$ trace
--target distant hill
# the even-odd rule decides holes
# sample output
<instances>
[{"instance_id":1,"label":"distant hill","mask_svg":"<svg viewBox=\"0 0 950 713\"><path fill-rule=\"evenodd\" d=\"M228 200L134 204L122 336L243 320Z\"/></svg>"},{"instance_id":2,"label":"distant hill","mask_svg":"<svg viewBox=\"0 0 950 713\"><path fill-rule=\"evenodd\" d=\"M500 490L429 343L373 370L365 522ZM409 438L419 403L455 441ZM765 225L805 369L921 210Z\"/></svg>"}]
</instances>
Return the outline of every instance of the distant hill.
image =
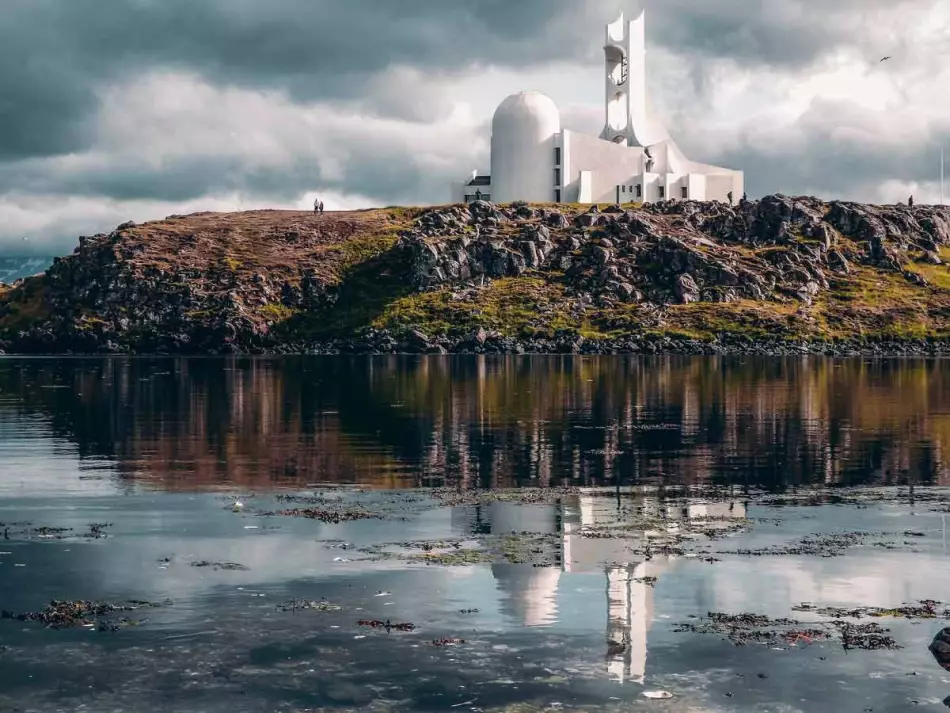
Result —
<instances>
[{"instance_id":1,"label":"distant hill","mask_svg":"<svg viewBox=\"0 0 950 713\"><path fill-rule=\"evenodd\" d=\"M29 257L0 257L0 283L10 284L18 279L35 275L43 272L53 263L53 256Z\"/></svg>"},{"instance_id":2,"label":"distant hill","mask_svg":"<svg viewBox=\"0 0 950 713\"><path fill-rule=\"evenodd\" d=\"M870 205L775 195L733 206L715 202L672 201L645 205L601 206L475 203L431 208L391 208L317 215L292 210L177 216L140 225L124 224L110 234L84 238L72 255L56 260L49 272L0 291L0 348L19 353L172 353L177 354L297 352L521 352L842 353L897 350L916 354L950 349L950 207Z\"/></svg>"}]
</instances>

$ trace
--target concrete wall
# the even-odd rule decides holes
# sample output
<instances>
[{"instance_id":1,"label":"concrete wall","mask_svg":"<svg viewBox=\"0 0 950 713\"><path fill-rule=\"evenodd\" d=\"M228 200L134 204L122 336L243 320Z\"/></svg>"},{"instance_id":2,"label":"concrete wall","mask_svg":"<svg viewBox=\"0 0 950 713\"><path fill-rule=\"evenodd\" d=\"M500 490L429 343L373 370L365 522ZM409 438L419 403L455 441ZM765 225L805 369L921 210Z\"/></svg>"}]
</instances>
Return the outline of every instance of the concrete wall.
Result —
<instances>
[{"instance_id":1,"label":"concrete wall","mask_svg":"<svg viewBox=\"0 0 950 713\"><path fill-rule=\"evenodd\" d=\"M689 199L694 200L705 200L707 189L706 176L702 174L688 174L687 184L689 191Z\"/></svg>"},{"instance_id":2,"label":"concrete wall","mask_svg":"<svg viewBox=\"0 0 950 713\"><path fill-rule=\"evenodd\" d=\"M564 155L568 158L563 173L564 190L562 200L574 202L582 202L580 195L580 175L582 171L590 171L592 180L590 202L607 202L612 203L616 201L616 186L623 184L629 185L634 183L631 178L641 172L642 162L642 149L628 147L594 137L564 130L563 135Z\"/></svg>"},{"instance_id":3,"label":"concrete wall","mask_svg":"<svg viewBox=\"0 0 950 713\"><path fill-rule=\"evenodd\" d=\"M727 194L732 190L733 196L733 202L736 204L742 195L743 189L742 173L724 173L722 174L712 174L706 176L706 193L705 200L711 201L716 200L723 202L728 202Z\"/></svg>"}]
</instances>

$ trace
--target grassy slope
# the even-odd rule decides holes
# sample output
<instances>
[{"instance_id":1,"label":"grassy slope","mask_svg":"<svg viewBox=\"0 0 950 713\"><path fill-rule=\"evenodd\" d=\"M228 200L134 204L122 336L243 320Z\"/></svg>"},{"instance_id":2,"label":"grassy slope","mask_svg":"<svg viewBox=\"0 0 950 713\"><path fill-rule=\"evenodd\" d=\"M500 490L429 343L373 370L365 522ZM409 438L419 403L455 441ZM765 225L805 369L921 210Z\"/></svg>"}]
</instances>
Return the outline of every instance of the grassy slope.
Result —
<instances>
[{"instance_id":1,"label":"grassy slope","mask_svg":"<svg viewBox=\"0 0 950 713\"><path fill-rule=\"evenodd\" d=\"M703 303L668 307L659 326L649 318L648 312L638 305L594 306L578 312L575 301L567 296L561 274L530 272L518 278L502 279L473 290L443 289L422 294L413 291L391 249L401 229L409 228L419 209L388 208L317 215L293 211L258 211L228 214L201 214L152 222L131 229L128 240L142 251L132 259L136 269L187 265L203 272L233 271L237 282L251 280L255 273L277 274L292 282L299 279L301 269L311 270L320 280L340 288L338 304L324 314L296 314L276 301L258 308L258 317L287 334L325 338L351 335L367 325L398 330L410 326L434 335L483 327L514 336L549 336L562 329L597 339L641 330L709 339L719 333L821 338L845 337L859 334L898 337L950 337L950 271L946 265L936 266L913 263L908 267L927 277L931 287L920 287L895 274L855 265L851 276L836 277L813 304L743 301L725 304ZM30 278L14 289L0 287L0 335L11 334L46 315L46 277ZM950 261L950 249L942 257Z\"/></svg>"}]
</instances>

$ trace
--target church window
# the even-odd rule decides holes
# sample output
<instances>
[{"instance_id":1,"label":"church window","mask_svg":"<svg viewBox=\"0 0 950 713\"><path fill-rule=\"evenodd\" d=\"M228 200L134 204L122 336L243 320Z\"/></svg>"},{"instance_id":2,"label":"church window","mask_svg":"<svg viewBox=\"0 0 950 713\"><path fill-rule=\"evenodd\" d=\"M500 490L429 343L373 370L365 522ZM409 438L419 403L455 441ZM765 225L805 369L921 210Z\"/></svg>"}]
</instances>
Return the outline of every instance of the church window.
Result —
<instances>
[{"instance_id":1,"label":"church window","mask_svg":"<svg viewBox=\"0 0 950 713\"><path fill-rule=\"evenodd\" d=\"M684 185L681 190L683 200L688 198L688 188Z\"/></svg>"},{"instance_id":2,"label":"church window","mask_svg":"<svg viewBox=\"0 0 950 713\"><path fill-rule=\"evenodd\" d=\"M659 198L663 199L665 196L665 187L663 186L659 186L658 188L658 192Z\"/></svg>"},{"instance_id":3,"label":"church window","mask_svg":"<svg viewBox=\"0 0 950 713\"><path fill-rule=\"evenodd\" d=\"M642 197L642 184L637 184L636 187L636 195L638 198Z\"/></svg>"},{"instance_id":4,"label":"church window","mask_svg":"<svg viewBox=\"0 0 950 713\"><path fill-rule=\"evenodd\" d=\"M559 168L555 168L554 174L555 178L554 177L554 182L556 186L560 186L561 184L561 169Z\"/></svg>"}]
</instances>

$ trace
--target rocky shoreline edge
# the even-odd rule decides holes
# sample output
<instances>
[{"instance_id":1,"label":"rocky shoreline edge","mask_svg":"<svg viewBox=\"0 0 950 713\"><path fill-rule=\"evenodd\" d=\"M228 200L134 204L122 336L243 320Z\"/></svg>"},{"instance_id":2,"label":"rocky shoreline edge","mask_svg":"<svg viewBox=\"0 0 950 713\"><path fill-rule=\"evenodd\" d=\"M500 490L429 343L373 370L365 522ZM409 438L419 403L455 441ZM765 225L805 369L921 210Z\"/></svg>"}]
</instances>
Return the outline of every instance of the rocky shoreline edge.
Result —
<instances>
[{"instance_id":1,"label":"rocky shoreline edge","mask_svg":"<svg viewBox=\"0 0 950 713\"><path fill-rule=\"evenodd\" d=\"M712 341L656 335L632 336L606 340L591 340L571 335L553 339L524 339L481 331L460 337L431 337L416 329L402 334L372 329L352 338L315 342L296 342L261 345L247 350L226 344L216 349L189 349L179 345L140 351L129 351L107 344L95 351L45 352L41 350L25 352L0 351L1 356L78 356L173 356L188 357L211 356L419 355L446 356L496 355L501 356L596 356L600 355L633 356L760 356L889 357L950 357L950 340L923 339L895 340L876 337L857 337L845 340L811 341L778 338L767 340L729 334Z\"/></svg>"}]
</instances>

